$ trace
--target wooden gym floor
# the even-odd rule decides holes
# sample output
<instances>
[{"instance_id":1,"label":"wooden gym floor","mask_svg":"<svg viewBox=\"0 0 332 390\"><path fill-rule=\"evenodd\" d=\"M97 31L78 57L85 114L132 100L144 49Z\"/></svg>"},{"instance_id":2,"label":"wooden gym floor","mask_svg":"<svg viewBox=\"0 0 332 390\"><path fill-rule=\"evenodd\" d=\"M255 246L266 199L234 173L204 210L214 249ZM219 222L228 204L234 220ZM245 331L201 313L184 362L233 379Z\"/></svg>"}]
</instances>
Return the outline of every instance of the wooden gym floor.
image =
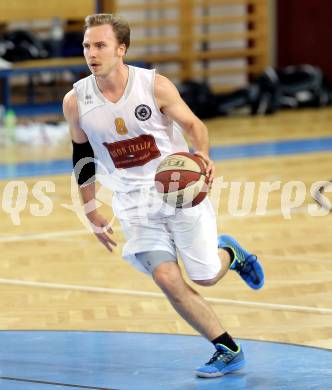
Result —
<instances>
[{"instance_id":1,"label":"wooden gym floor","mask_svg":"<svg viewBox=\"0 0 332 390\"><path fill-rule=\"evenodd\" d=\"M219 231L232 234L261 258L266 271L266 286L260 291L252 291L231 271L218 285L208 288L194 287L207 297L225 326L234 337L276 341L322 347L332 349L332 246L331 237L332 215L310 217L307 206L314 203L309 190L313 182L332 179L332 150L305 153L291 152L274 156L273 143L277 141L328 138L332 136L332 109L281 112L271 117L243 118L220 118L208 121L212 146L244 145L268 142L271 150L266 156L231 158L216 161L217 176L223 176L224 181L247 181L256 183L253 208L242 216L236 216L232 211L231 193L227 188L222 191L218 214ZM5 330L97 330L196 334L174 311L150 279L134 270L121 259L123 237L116 221L114 237L119 244L113 255L109 254L85 228L75 214L61 205L72 203L70 193L70 173L40 177L12 178L27 183L28 195L26 206L19 214L19 224L15 225L8 212L9 204L4 206L9 180L0 180L0 196L2 203L0 210L0 329ZM9 163L70 158L70 147L55 148L7 147L0 150L1 170ZM47 194L51 201L52 209L48 216L31 216L31 206L38 203L31 190L40 179L54 182L54 191ZM258 184L263 182L280 182L280 189L269 193L266 215L255 215ZM296 196L303 196L303 202L296 207L288 219L287 209L282 212L280 203L285 200L290 181L302 182L305 186L291 192L291 201ZM99 197L105 204L101 207L106 216L112 219L112 212L108 206L109 194L100 193Z\"/></svg>"}]
</instances>

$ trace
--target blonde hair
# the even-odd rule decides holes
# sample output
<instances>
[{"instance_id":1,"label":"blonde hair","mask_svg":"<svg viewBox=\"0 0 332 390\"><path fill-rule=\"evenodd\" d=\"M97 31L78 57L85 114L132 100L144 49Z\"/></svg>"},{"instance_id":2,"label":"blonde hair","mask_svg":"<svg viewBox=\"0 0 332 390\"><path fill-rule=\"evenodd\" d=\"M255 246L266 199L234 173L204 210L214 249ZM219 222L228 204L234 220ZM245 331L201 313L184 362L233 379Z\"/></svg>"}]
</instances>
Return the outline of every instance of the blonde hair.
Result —
<instances>
[{"instance_id":1,"label":"blonde hair","mask_svg":"<svg viewBox=\"0 0 332 390\"><path fill-rule=\"evenodd\" d=\"M111 14L107 14L102 13L89 15L85 18L84 32L89 28L96 26L107 25L111 26L115 34L117 40L119 44L124 44L126 47L126 52L130 45L130 28L128 22L124 19L118 16Z\"/></svg>"}]
</instances>

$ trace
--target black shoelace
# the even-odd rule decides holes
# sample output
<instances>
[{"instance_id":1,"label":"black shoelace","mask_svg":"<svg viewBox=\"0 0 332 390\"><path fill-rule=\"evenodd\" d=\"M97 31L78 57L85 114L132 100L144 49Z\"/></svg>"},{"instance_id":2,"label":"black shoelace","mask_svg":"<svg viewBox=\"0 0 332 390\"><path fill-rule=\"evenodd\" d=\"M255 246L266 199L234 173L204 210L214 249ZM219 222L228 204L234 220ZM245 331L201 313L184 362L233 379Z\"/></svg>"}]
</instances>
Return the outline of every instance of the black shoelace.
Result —
<instances>
[{"instance_id":1,"label":"black shoelace","mask_svg":"<svg viewBox=\"0 0 332 390\"><path fill-rule=\"evenodd\" d=\"M220 360L221 355L222 356L222 360L226 363L233 359L233 354L230 352L226 352L217 350L212 357L206 364L206 365L210 365L214 363L216 360Z\"/></svg>"},{"instance_id":2,"label":"black shoelace","mask_svg":"<svg viewBox=\"0 0 332 390\"><path fill-rule=\"evenodd\" d=\"M240 274L249 276L251 273L251 275L255 281L259 281L258 280L256 273L254 272L254 268L251 262L249 264L244 261L245 262L241 262L237 263L235 270ZM251 256L254 256L256 260L257 258L257 256L253 255Z\"/></svg>"}]
</instances>

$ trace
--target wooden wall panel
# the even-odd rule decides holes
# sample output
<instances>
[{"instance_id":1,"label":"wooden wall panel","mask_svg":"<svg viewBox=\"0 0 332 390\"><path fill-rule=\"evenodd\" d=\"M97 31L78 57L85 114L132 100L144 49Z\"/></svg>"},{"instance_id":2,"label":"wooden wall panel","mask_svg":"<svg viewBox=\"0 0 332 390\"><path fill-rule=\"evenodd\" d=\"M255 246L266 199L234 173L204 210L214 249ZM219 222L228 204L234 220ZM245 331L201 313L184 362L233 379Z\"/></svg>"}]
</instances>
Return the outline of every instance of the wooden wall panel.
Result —
<instances>
[{"instance_id":1,"label":"wooden wall panel","mask_svg":"<svg viewBox=\"0 0 332 390\"><path fill-rule=\"evenodd\" d=\"M0 1L0 22L6 22L26 20L49 19L56 17L64 19L83 19L87 15L95 12L96 9L95 0L46 0L35 0L31 1L21 0L15 0L11 1Z\"/></svg>"}]
</instances>

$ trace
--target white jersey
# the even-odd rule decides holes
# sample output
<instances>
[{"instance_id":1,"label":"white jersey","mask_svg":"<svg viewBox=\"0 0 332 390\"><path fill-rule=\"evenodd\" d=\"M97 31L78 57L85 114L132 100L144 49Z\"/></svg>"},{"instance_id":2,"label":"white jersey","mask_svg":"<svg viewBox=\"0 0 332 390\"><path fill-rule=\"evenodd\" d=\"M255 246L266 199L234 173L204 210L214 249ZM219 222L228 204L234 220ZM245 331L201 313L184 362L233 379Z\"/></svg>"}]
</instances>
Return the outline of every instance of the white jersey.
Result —
<instances>
[{"instance_id":1,"label":"white jersey","mask_svg":"<svg viewBox=\"0 0 332 390\"><path fill-rule=\"evenodd\" d=\"M103 96L97 85L95 77L91 75L75 83L74 87L78 102L80 125L86 134L94 151L95 157L98 161L98 177L101 182L115 192L128 192L139 190L145 186L153 186L155 172L158 165L167 155L181 151L188 151L188 147L183 137L180 127L161 113L156 102L154 91L155 70L150 70L129 66L129 77L124 94L118 102L113 103Z\"/></svg>"}]
</instances>

